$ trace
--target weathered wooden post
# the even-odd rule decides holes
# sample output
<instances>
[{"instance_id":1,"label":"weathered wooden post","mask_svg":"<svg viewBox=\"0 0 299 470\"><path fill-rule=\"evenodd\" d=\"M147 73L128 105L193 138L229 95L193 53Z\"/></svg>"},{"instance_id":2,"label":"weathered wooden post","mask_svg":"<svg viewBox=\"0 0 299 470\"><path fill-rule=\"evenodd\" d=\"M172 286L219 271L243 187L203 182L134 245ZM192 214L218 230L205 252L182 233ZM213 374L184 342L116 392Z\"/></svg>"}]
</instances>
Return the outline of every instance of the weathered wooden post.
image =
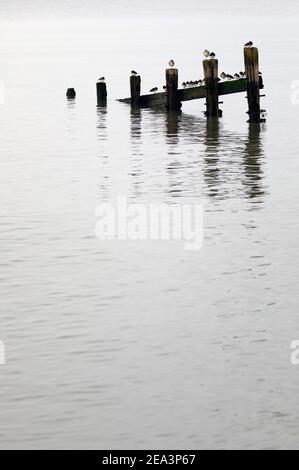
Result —
<instances>
[{"instance_id":1,"label":"weathered wooden post","mask_svg":"<svg viewBox=\"0 0 299 470\"><path fill-rule=\"evenodd\" d=\"M260 122L260 98L259 83L260 79L259 76L259 60L258 49L255 47L244 47L244 55L245 69L247 84L247 94L248 106L249 122Z\"/></svg>"},{"instance_id":2,"label":"weathered wooden post","mask_svg":"<svg viewBox=\"0 0 299 470\"><path fill-rule=\"evenodd\" d=\"M166 86L167 104L167 108L169 111L173 111L178 110L181 108L181 104L179 99L178 96L178 69L176 68L171 67L166 69Z\"/></svg>"},{"instance_id":3,"label":"weathered wooden post","mask_svg":"<svg viewBox=\"0 0 299 470\"><path fill-rule=\"evenodd\" d=\"M100 106L106 106L107 102L107 90L106 83L103 81L98 81L96 85L97 93L97 105Z\"/></svg>"},{"instance_id":4,"label":"weathered wooden post","mask_svg":"<svg viewBox=\"0 0 299 470\"><path fill-rule=\"evenodd\" d=\"M75 99L76 95L76 92L74 88L68 88L66 94L67 98L70 99Z\"/></svg>"},{"instance_id":5,"label":"weathered wooden post","mask_svg":"<svg viewBox=\"0 0 299 470\"><path fill-rule=\"evenodd\" d=\"M140 106L141 83L141 79L140 75L132 74L130 77L130 84L131 102L131 106L135 108L139 108Z\"/></svg>"},{"instance_id":6,"label":"weathered wooden post","mask_svg":"<svg viewBox=\"0 0 299 470\"><path fill-rule=\"evenodd\" d=\"M206 117L212 117L219 116L218 93L218 59L204 59L203 62L204 75L207 93L206 102Z\"/></svg>"}]
</instances>

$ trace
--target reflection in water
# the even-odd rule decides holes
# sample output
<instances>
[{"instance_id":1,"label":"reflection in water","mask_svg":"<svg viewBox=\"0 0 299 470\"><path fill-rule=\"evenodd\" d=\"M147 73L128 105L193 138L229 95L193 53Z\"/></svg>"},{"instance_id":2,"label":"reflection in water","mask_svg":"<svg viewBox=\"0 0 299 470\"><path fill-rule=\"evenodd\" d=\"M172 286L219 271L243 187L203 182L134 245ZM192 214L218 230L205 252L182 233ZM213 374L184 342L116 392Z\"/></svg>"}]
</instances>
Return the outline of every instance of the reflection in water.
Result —
<instances>
[{"instance_id":1,"label":"reflection in water","mask_svg":"<svg viewBox=\"0 0 299 470\"><path fill-rule=\"evenodd\" d=\"M262 165L263 150L261 124L250 124L248 128L248 134L237 133L225 129L222 121L217 118L208 119L185 113L177 112L166 113L160 110L150 109L130 110L130 140L131 150L130 154L131 166L130 172L132 196L136 198L146 195L150 197L154 195L163 198L173 197L230 199L241 198L251 199L258 203L262 202L261 198L265 193ZM155 151L158 145L159 151Z\"/></svg>"},{"instance_id":2,"label":"reflection in water","mask_svg":"<svg viewBox=\"0 0 299 470\"><path fill-rule=\"evenodd\" d=\"M107 107L97 107L97 138L100 144L98 148L99 152L99 158L101 164L99 170L100 174L99 189L99 195L101 200L107 200L109 196L110 187L109 174L109 157L107 153L107 121L106 123L107 115Z\"/></svg>"},{"instance_id":3,"label":"reflection in water","mask_svg":"<svg viewBox=\"0 0 299 470\"><path fill-rule=\"evenodd\" d=\"M143 187L145 183L145 178L143 166L143 159L144 155L142 151L142 110L140 109L130 108L130 125L131 147L131 168L129 174L132 179L132 197L135 198L141 197L144 193Z\"/></svg>"},{"instance_id":4,"label":"reflection in water","mask_svg":"<svg viewBox=\"0 0 299 470\"><path fill-rule=\"evenodd\" d=\"M166 114L166 133L167 153L170 158L167 162L166 170L168 175L169 182L169 186L168 193L171 197L178 197L182 194L183 183L182 176L184 165L181 158L181 152L178 146L179 144L179 137L180 121L182 113L179 111L172 111L167 113Z\"/></svg>"},{"instance_id":5,"label":"reflection in water","mask_svg":"<svg viewBox=\"0 0 299 470\"><path fill-rule=\"evenodd\" d=\"M205 149L204 168L204 176L207 188L207 196L213 196L217 195L218 191L219 179L219 152L220 148L219 141L219 118L211 118L206 120L206 130L204 140Z\"/></svg>"},{"instance_id":6,"label":"reflection in water","mask_svg":"<svg viewBox=\"0 0 299 470\"><path fill-rule=\"evenodd\" d=\"M263 149L261 135L261 123L249 123L249 129L248 138L245 144L244 155L244 161L245 179L243 179L243 184L246 189L246 194L249 199L258 198L258 202L262 202L261 196L266 193L263 187L263 172L261 166L261 162L263 155Z\"/></svg>"},{"instance_id":7,"label":"reflection in water","mask_svg":"<svg viewBox=\"0 0 299 470\"><path fill-rule=\"evenodd\" d=\"M167 141L172 144L178 144L179 142L179 124L180 118L182 113L179 111L172 111L167 113L166 114L166 133Z\"/></svg>"},{"instance_id":8,"label":"reflection in water","mask_svg":"<svg viewBox=\"0 0 299 470\"><path fill-rule=\"evenodd\" d=\"M76 100L74 99L69 98L66 102L67 104L67 112L68 116L67 125L67 132L70 133L73 139L76 134L74 131L74 127L76 119Z\"/></svg>"}]
</instances>

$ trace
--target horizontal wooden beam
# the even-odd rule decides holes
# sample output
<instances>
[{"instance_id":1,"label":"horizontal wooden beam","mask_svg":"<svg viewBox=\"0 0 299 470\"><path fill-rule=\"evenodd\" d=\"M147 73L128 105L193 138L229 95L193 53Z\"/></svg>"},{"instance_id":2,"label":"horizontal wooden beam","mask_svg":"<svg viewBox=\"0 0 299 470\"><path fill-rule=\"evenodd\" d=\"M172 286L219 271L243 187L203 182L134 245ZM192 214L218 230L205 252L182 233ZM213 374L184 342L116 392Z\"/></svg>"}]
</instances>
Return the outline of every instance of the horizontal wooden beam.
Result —
<instances>
[{"instance_id":1,"label":"horizontal wooden beam","mask_svg":"<svg viewBox=\"0 0 299 470\"><path fill-rule=\"evenodd\" d=\"M235 80L231 80L220 82L218 84L218 95L225 95L239 93L247 91L247 84L246 79L239 79ZM190 100L206 98L206 89L205 84L201 86L193 87L181 89L178 89L178 97L181 102ZM144 107L167 106L167 99L166 92L161 92L159 93L148 94L140 96L140 106ZM127 98L123 99L118 99L117 101L129 104L131 103L131 98ZM264 87L262 77L260 77L259 89L263 89Z\"/></svg>"}]
</instances>

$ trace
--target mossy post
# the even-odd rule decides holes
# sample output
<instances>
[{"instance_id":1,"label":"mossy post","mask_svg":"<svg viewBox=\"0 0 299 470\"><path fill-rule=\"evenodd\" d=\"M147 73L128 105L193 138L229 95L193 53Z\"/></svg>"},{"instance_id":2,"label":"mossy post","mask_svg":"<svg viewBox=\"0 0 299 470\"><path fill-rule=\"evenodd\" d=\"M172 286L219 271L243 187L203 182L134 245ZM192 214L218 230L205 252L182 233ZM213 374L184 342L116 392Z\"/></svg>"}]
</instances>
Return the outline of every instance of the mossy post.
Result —
<instances>
[{"instance_id":1,"label":"mossy post","mask_svg":"<svg viewBox=\"0 0 299 470\"><path fill-rule=\"evenodd\" d=\"M107 102L107 89L106 84L104 81L100 81L96 83L97 95L97 105L100 106L106 106Z\"/></svg>"},{"instance_id":2,"label":"mossy post","mask_svg":"<svg viewBox=\"0 0 299 470\"><path fill-rule=\"evenodd\" d=\"M218 93L218 59L204 59L203 62L203 66L204 74L206 89L206 117L214 117L219 116Z\"/></svg>"},{"instance_id":3,"label":"mossy post","mask_svg":"<svg viewBox=\"0 0 299 470\"><path fill-rule=\"evenodd\" d=\"M167 108L169 111L173 111L180 110L181 106L180 99L179 101L178 94L178 69L176 68L167 68L166 71L166 88L167 104Z\"/></svg>"},{"instance_id":4,"label":"mossy post","mask_svg":"<svg viewBox=\"0 0 299 470\"><path fill-rule=\"evenodd\" d=\"M260 122L260 92L259 63L259 58L258 49L255 47L244 47L244 55L245 69L247 84L247 94L248 106L249 122Z\"/></svg>"},{"instance_id":5,"label":"mossy post","mask_svg":"<svg viewBox=\"0 0 299 470\"><path fill-rule=\"evenodd\" d=\"M139 108L140 106L141 83L141 77L138 75L131 75L130 78L130 84L131 102L131 106L134 108Z\"/></svg>"}]
</instances>

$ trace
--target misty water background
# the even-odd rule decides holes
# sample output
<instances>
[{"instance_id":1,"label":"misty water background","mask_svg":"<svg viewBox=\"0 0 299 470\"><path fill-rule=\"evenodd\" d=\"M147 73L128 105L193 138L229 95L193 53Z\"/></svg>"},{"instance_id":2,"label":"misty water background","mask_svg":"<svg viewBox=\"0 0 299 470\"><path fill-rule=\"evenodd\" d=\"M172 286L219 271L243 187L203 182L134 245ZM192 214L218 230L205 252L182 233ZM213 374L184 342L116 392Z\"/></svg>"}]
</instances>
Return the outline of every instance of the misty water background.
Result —
<instances>
[{"instance_id":1,"label":"misty water background","mask_svg":"<svg viewBox=\"0 0 299 470\"><path fill-rule=\"evenodd\" d=\"M292 81L298 79L299 7L294 1L213 2L213 6L200 1L129 2L89 1L0 1L0 79L5 85L4 103L0 104L0 188L1 202L0 235L1 293L0 338L6 344L6 365L0 367L0 448L298 448L298 404L299 368L290 364L290 342L299 337L298 296L299 105L292 103ZM261 100L268 113L267 124L248 126L245 95L225 96L221 121L206 123L203 100L183 104L181 116L167 116L164 112L145 109L135 113L114 99L129 96L128 76L133 67L141 74L143 92L164 84L164 71L170 57L176 61L181 81L202 78L202 50L207 47L216 51L220 70L231 74L243 69L243 43L251 39L259 47L266 97ZM204 246L199 252L185 252L182 244L169 242L102 242L95 237L96 208L101 202L114 201L118 195L126 195L131 202L205 203ZM109 97L107 109L96 109L95 82L100 75L106 75ZM65 92L68 87L77 88L76 102L67 102Z\"/></svg>"}]
</instances>

